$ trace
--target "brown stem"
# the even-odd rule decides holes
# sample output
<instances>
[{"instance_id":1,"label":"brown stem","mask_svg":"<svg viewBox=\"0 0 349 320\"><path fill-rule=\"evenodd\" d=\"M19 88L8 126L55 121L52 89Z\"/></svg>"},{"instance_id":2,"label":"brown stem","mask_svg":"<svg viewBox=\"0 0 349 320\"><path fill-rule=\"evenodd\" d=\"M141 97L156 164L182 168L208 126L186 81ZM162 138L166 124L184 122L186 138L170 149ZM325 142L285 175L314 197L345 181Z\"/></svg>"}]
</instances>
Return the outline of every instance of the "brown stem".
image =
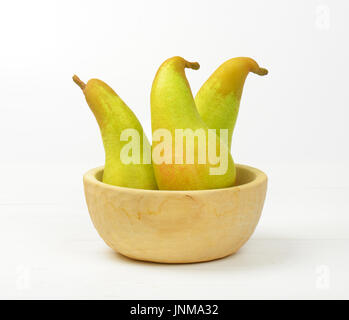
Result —
<instances>
[{"instance_id":1,"label":"brown stem","mask_svg":"<svg viewBox=\"0 0 349 320\"><path fill-rule=\"evenodd\" d=\"M198 62L191 62L185 61L185 66L186 68L190 68L196 70L197 70L201 67L200 66Z\"/></svg>"},{"instance_id":2,"label":"brown stem","mask_svg":"<svg viewBox=\"0 0 349 320\"><path fill-rule=\"evenodd\" d=\"M86 85L82 80L80 80L78 76L74 75L73 77L73 81L83 90L85 89Z\"/></svg>"},{"instance_id":3,"label":"brown stem","mask_svg":"<svg viewBox=\"0 0 349 320\"><path fill-rule=\"evenodd\" d=\"M254 73L262 76L264 75L267 75L268 74L268 70L264 68L258 67L260 68L257 68L251 71Z\"/></svg>"}]
</instances>

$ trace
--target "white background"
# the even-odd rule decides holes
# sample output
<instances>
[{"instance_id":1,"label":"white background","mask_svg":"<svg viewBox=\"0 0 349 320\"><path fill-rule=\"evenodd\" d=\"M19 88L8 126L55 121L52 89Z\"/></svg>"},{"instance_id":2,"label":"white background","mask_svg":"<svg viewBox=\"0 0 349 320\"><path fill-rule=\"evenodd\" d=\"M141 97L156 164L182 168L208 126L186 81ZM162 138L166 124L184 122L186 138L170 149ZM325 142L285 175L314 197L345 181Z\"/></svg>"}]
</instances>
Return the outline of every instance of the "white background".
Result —
<instances>
[{"instance_id":1,"label":"white background","mask_svg":"<svg viewBox=\"0 0 349 320\"><path fill-rule=\"evenodd\" d=\"M7 1L0 4L0 134L1 138L0 161L1 176L0 189L0 298L184 298L230 299L243 298L349 298L349 224L348 121L349 117L348 62L349 3L344 0L330 1L159 1ZM104 154L98 127L79 89L70 79L75 72L85 81L93 77L100 78L112 86L137 115L150 137L150 112L149 99L151 84L156 71L163 60L178 54L189 60L201 62L201 70L187 72L194 94L219 64L234 56L251 56L271 72L265 78L251 74L246 82L231 151L235 161L260 168L269 175L269 188L261 220L253 237L236 255L214 262L190 265L163 265L131 261L112 252L97 235L89 218L83 195L82 174L89 169L104 164Z\"/></svg>"}]
</instances>

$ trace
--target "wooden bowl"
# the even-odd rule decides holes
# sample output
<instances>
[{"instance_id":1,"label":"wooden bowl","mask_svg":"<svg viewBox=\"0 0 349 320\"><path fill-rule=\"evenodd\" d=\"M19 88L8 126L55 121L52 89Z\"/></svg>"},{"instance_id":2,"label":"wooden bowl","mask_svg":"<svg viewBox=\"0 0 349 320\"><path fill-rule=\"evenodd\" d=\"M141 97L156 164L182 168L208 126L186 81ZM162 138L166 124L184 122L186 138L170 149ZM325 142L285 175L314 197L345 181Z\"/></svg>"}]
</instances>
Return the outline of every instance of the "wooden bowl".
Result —
<instances>
[{"instance_id":1,"label":"wooden bowl","mask_svg":"<svg viewBox=\"0 0 349 320\"><path fill-rule=\"evenodd\" d=\"M255 229L260 217L265 198L267 186L267 178L266 174L255 168L243 165L237 165L237 181L236 186L222 189L187 191L168 191L135 189L113 186L101 182L103 167L92 169L85 174L83 179L86 199L88 208L92 221L100 236L111 248L125 256L139 260L166 263L189 263L215 260L233 254L249 239Z\"/></svg>"}]
</instances>

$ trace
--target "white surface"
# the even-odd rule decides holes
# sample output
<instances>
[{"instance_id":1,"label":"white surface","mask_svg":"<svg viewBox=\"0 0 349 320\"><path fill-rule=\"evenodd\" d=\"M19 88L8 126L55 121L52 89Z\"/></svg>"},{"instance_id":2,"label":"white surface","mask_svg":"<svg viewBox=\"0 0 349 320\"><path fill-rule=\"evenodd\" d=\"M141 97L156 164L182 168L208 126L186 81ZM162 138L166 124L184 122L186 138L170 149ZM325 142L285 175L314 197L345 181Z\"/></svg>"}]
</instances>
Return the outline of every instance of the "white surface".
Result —
<instances>
[{"instance_id":1,"label":"white surface","mask_svg":"<svg viewBox=\"0 0 349 320\"><path fill-rule=\"evenodd\" d=\"M42 298L151 299L184 299L299 298L303 299L348 298L349 280L348 276L349 260L348 251L349 245L348 220L349 205L345 197L349 190L345 185L323 187L313 179L313 184L294 184L294 178L283 168L274 167L270 174L270 186L261 220L253 237L236 255L214 262L186 265L165 265L133 261L116 254L104 244L95 231L89 218L82 191L82 173L79 167L61 167L59 172L56 167L21 167L22 173L33 179L27 184L11 184L11 174L3 168L3 179L10 187L0 189L3 198L1 207L0 242L2 246L0 273L0 298ZM297 171L303 176L312 173L311 167L298 167ZM23 202L13 203L21 195ZM334 176L340 172L331 171ZM291 185L284 183L285 178ZM41 202L42 197L48 202Z\"/></svg>"},{"instance_id":2,"label":"white surface","mask_svg":"<svg viewBox=\"0 0 349 320\"><path fill-rule=\"evenodd\" d=\"M2 2L0 6L1 49L0 54L0 85L1 91L0 124L1 147L0 156L0 250L0 298L344 298L348 298L349 196L348 100L349 49L348 40L348 1L241 1L119 1L23 1ZM100 240L89 219L83 196L82 174L90 168L101 165L104 161L103 148L96 123L79 90L70 79L74 72L84 80L97 77L109 83L135 112L149 136L150 130L149 94L152 80L160 63L172 55L181 55L189 60L200 61L201 70L187 72L194 94L215 68L226 59L236 56L251 56L271 72L267 77L249 76L246 82L232 147L235 161L258 167L269 175L269 190L261 221L253 237L237 255L219 261L203 264L169 266L134 262L116 255Z\"/></svg>"}]
</instances>

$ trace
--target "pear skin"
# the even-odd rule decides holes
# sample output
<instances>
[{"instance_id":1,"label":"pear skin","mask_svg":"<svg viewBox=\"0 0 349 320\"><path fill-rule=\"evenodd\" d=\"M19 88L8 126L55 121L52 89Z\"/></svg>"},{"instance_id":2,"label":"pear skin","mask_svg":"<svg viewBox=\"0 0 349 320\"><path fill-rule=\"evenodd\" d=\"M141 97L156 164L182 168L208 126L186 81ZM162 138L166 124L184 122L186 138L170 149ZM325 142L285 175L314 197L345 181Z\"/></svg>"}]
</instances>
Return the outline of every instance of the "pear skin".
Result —
<instances>
[{"instance_id":1,"label":"pear skin","mask_svg":"<svg viewBox=\"0 0 349 320\"><path fill-rule=\"evenodd\" d=\"M241 97L245 80L249 72L263 76L269 72L265 69L260 67L252 58L245 57L239 57L228 60L220 65L202 86L195 97L195 102L200 115L209 128L217 129L219 135L219 129L228 129L228 139L229 151L231 147L232 136L238 114Z\"/></svg>"},{"instance_id":2,"label":"pear skin","mask_svg":"<svg viewBox=\"0 0 349 320\"><path fill-rule=\"evenodd\" d=\"M131 188L144 189L157 189L156 182L152 166L150 162L144 164L143 157L146 150L149 150L149 160L150 158L150 145L136 116L114 91L114 90L101 80L95 79L91 79L85 85L75 74L73 80L82 90L85 96L86 100L98 123L101 133L103 141L105 153L105 164L103 176L103 182L112 185ZM133 129L133 132L138 131L140 146L138 144L139 156L139 162L133 163L125 163L121 156L123 148L130 142L121 137L125 129Z\"/></svg>"},{"instance_id":3,"label":"pear skin","mask_svg":"<svg viewBox=\"0 0 349 320\"><path fill-rule=\"evenodd\" d=\"M226 154L226 169L218 173L213 173L213 169L217 169L220 164L214 164L208 160L208 148L204 150L199 147L198 139L194 140L194 144L190 145L186 139L180 140L180 143L176 138L176 131L189 129L193 132L199 131L204 134L204 138L208 147L208 128L198 113L194 100L191 89L185 74L185 68L199 69L199 64L195 62L189 62L180 57L174 57L165 61L160 67L157 72L152 85L151 94L151 116L153 136L152 149L153 147L153 166L156 179L159 189L166 190L198 190L222 188L232 186L235 181L236 172L233 160L228 150L227 143L222 143L218 136L214 134L213 138L215 142L214 150L217 155ZM163 130L170 133L170 138L172 142L169 149L163 150L169 154L168 161L158 162L155 158L156 151L166 139L154 139L156 132ZM187 156L191 151L194 156L192 162L187 161ZM178 150L183 150L182 162ZM206 161L200 161L201 156L206 157Z\"/></svg>"}]
</instances>

